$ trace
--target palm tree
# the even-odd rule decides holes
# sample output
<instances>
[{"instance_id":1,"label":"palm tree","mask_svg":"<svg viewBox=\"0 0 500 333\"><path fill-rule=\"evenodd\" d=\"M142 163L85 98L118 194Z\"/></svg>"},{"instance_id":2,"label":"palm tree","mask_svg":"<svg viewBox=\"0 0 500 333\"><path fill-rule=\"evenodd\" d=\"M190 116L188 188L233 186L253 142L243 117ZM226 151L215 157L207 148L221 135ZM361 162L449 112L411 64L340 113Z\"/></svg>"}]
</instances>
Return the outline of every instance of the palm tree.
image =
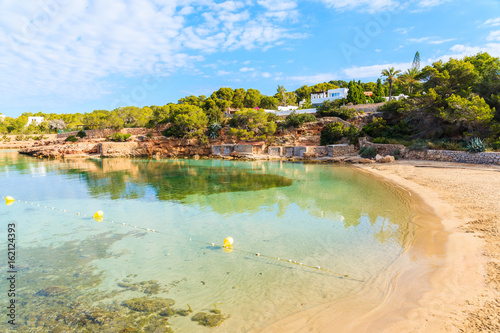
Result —
<instances>
[{"instance_id":1,"label":"palm tree","mask_svg":"<svg viewBox=\"0 0 500 333\"><path fill-rule=\"evenodd\" d=\"M391 101L392 93L392 84L398 81L398 79L397 75L402 72L400 71L402 70L395 70L394 67L393 67L386 69L382 70L381 75L386 77L385 81L389 83L389 101Z\"/></svg>"},{"instance_id":2,"label":"palm tree","mask_svg":"<svg viewBox=\"0 0 500 333\"><path fill-rule=\"evenodd\" d=\"M413 85L419 82L418 77L420 73L419 69L415 67L413 67L409 69L404 73L399 76L399 79L407 84L409 84L409 94L413 93Z\"/></svg>"}]
</instances>

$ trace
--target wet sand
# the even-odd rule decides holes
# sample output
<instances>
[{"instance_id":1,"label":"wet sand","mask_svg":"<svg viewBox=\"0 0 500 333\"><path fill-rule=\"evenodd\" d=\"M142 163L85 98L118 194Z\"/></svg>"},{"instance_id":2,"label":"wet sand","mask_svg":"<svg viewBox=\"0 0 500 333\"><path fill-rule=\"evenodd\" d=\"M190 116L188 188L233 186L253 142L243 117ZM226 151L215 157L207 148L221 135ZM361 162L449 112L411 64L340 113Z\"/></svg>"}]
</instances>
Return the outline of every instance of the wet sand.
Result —
<instances>
[{"instance_id":1,"label":"wet sand","mask_svg":"<svg viewBox=\"0 0 500 333\"><path fill-rule=\"evenodd\" d=\"M500 171L500 167L452 163L421 161L403 161L391 164L374 164L360 167L364 172L369 172L407 190L412 197L416 215L414 221L420 227L415 234L413 243L392 268L394 272L392 280L387 282L387 290L382 294L377 290L366 290L358 296L312 308L281 320L266 328L265 332L500 332Z\"/></svg>"}]
</instances>

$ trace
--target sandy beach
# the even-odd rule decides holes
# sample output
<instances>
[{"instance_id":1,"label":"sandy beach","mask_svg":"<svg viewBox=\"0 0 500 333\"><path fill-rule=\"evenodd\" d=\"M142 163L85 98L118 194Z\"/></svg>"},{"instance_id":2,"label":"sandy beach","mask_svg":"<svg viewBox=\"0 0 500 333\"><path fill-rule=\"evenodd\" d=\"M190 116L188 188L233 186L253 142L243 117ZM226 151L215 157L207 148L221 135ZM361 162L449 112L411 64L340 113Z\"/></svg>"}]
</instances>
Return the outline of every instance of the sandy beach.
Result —
<instances>
[{"instance_id":1,"label":"sandy beach","mask_svg":"<svg viewBox=\"0 0 500 333\"><path fill-rule=\"evenodd\" d=\"M500 332L500 200L500 167L468 164L421 161L400 161L392 164L376 164L360 166L362 170L383 178L408 191L416 205L415 223L422 227L416 234L414 241L399 263L401 271L396 275L384 299L372 298L369 292L360 299L341 300L335 304L328 304L310 309L279 321L264 330L264 332Z\"/></svg>"}]
</instances>

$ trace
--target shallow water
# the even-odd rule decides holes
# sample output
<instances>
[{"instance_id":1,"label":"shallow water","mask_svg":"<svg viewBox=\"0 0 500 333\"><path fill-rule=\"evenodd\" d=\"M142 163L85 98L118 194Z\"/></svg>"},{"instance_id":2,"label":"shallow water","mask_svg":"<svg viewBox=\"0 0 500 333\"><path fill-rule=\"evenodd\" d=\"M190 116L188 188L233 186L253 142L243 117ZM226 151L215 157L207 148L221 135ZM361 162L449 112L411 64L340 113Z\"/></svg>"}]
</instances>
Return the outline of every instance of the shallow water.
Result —
<instances>
[{"instance_id":1,"label":"shallow water","mask_svg":"<svg viewBox=\"0 0 500 333\"><path fill-rule=\"evenodd\" d=\"M175 331L245 332L267 326L277 320L302 310L344 298L361 295L369 289L385 294L388 282L394 273L390 268L411 242L414 229L410 204L404 192L351 167L275 162L241 162L213 160L82 159L44 160L21 156L12 151L0 151L0 195L19 199L12 205L0 204L0 220L4 230L8 222L16 224L18 278L17 287L21 289L18 302L46 304L49 299L57 301L62 295L42 296L37 291L50 286L65 286L74 291L63 294L67 303L85 300L87 307L113 304L120 309L123 300L147 295L140 290L125 290L117 285L125 280L129 283L156 280L161 288L159 293L148 297L167 297L176 300L176 307L186 308L188 303L195 313L216 308L232 316L215 328L206 328L185 317L177 316L167 320ZM27 328L49 331L62 320L55 315L51 323L44 323L29 311L36 311L28 304L18 306L18 320ZM330 273L251 254L256 253L326 268L336 273ZM228 236L233 237L235 251L228 253L211 243L220 244ZM97 210L103 210L105 221L99 223L89 217ZM82 280L76 271L88 272L87 280ZM0 247L6 248L6 236L1 236ZM108 321L102 330L109 329L115 323ZM2 272L6 271L5 258L1 258ZM54 311L70 311L62 305ZM93 330L103 323L93 321ZM82 285L83 281L92 281L91 285ZM142 228L158 231L146 233ZM8 287L1 281L2 290ZM83 331L81 322L77 331ZM52 258L44 261L43 256Z\"/></svg>"}]
</instances>

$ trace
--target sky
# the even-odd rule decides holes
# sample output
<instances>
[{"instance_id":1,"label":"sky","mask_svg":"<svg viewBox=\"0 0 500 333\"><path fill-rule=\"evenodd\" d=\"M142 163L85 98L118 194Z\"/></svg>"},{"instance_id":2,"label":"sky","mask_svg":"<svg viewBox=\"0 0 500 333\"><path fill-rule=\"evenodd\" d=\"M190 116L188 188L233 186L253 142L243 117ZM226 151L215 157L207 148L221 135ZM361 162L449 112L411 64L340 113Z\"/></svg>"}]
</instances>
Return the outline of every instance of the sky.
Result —
<instances>
[{"instance_id":1,"label":"sky","mask_svg":"<svg viewBox=\"0 0 500 333\"><path fill-rule=\"evenodd\" d=\"M139 106L164 105L189 95L208 95L221 87L256 89L267 95L274 95L279 84L291 92L301 86L336 80L375 81L385 67L407 70L418 50L423 67L436 61L484 52L500 57L500 1L496 0L249 0L222 1L206 0L22 0L1 0L0 8L0 113L14 118L24 112L81 113L132 105Z\"/></svg>"}]
</instances>

